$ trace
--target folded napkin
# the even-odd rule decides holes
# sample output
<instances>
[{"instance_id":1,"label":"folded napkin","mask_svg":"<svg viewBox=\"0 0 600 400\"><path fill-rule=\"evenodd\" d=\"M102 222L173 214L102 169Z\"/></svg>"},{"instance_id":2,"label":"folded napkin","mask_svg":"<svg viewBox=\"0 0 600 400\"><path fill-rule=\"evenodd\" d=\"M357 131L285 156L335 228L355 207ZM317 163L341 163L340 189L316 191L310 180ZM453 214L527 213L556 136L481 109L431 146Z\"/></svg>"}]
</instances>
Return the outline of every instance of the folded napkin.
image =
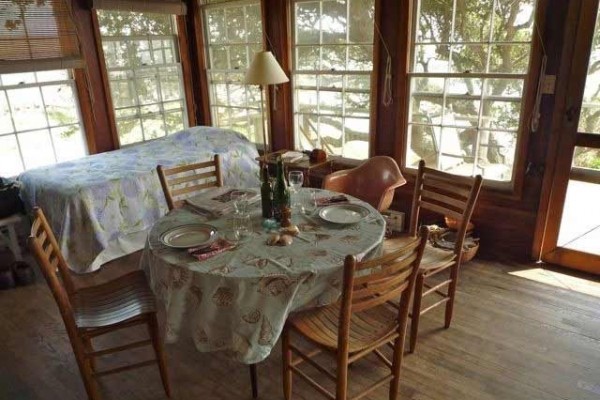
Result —
<instances>
[{"instance_id":1,"label":"folded napkin","mask_svg":"<svg viewBox=\"0 0 600 400\"><path fill-rule=\"evenodd\" d=\"M219 254L235 247L235 245L231 243L226 240L221 238L217 240L208 247L197 248L192 248L188 249L188 253L200 261L206 260Z\"/></svg>"},{"instance_id":2,"label":"folded napkin","mask_svg":"<svg viewBox=\"0 0 600 400\"><path fill-rule=\"evenodd\" d=\"M317 206L322 206L341 203L346 203L350 200L344 195L334 195L336 196L317 198L316 200Z\"/></svg>"}]
</instances>

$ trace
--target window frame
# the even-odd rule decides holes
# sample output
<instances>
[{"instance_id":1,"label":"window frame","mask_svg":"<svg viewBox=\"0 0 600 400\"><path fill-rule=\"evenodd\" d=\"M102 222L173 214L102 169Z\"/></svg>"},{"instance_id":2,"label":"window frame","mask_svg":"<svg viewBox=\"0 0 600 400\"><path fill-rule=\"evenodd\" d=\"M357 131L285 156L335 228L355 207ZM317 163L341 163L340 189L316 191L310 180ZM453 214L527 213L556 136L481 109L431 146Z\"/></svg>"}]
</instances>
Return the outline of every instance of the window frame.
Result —
<instances>
[{"instance_id":1,"label":"window frame","mask_svg":"<svg viewBox=\"0 0 600 400\"><path fill-rule=\"evenodd\" d=\"M190 49L185 19L187 15L182 15L166 14L171 16L172 21L172 25L175 30L174 37L174 41L179 62L174 64L164 65L165 66L178 66L182 93L183 108L182 109L184 129L197 125L197 120L195 112L196 106L192 88L193 84L191 77L192 65L189 53ZM106 106L109 122L112 141L114 149L124 148L130 146L135 145L154 140L158 138L139 141L124 145L120 144L120 139L117 127L117 119L110 86L109 70L107 66L102 42L103 38L100 29L100 25L98 15L98 10L93 8L91 11L92 23L92 28L94 35L94 39L99 60L99 69L101 74L104 92L104 99ZM127 39L134 36L125 36L121 38ZM136 36L146 38L149 36L143 35ZM138 105L130 108L142 107ZM117 10L105 10L108 11L119 11ZM165 102L160 102L156 104L161 104ZM164 114L164 110L160 113Z\"/></svg>"},{"instance_id":2,"label":"window frame","mask_svg":"<svg viewBox=\"0 0 600 400\"><path fill-rule=\"evenodd\" d=\"M528 68L526 72L520 75L524 76L521 100L521 112L518 126L512 177L511 181L495 181L483 178L484 197L488 197L485 192L490 192L490 198L496 198L508 200L519 200L523 198L523 190L525 177L531 164L527 159L530 138L544 129L543 121L541 121L537 131L533 132L530 127L530 122L535 105L538 85L544 53L539 34L544 33L546 10L550 0L537 0L534 12L533 28ZM404 95L406 100L399 112L397 128L397 134L399 138L396 148L397 155L396 159L400 161L400 170L411 178L416 176L417 169L406 165L406 153L409 143L410 107L411 83L410 76L415 74L411 72L415 44L414 33L415 26L418 22L416 9L420 0L410 0L405 3L405 16L406 52L405 57L400 67L400 72L403 77L399 92ZM452 77L460 78L462 74L448 73ZM475 73L466 77L475 77ZM442 74L437 72L435 77Z\"/></svg>"},{"instance_id":3,"label":"window frame","mask_svg":"<svg viewBox=\"0 0 600 400\"><path fill-rule=\"evenodd\" d=\"M302 115L309 115L318 118L322 116L344 119L350 118L368 121L367 156L363 159L356 159L337 154L329 154L329 156L342 162L348 162L352 164L366 160L374 155L376 128L375 124L378 96L377 83L379 63L379 47L381 43L376 31L375 25L379 23L378 19L379 15L380 1L374 0L373 31L373 41L368 43L356 43L330 44L336 46L372 46L372 67L371 71L350 70L336 71L314 70L299 70L295 69L297 60L296 51L297 46L319 47L319 62L322 57L322 47L329 44L296 44L296 4L318 1L322 8L322 0L289 0L290 7L289 12L289 41L291 94L292 142L295 150L299 150L299 139L297 135L297 120ZM316 92L317 100L316 105L317 111L320 106L319 96L321 92L319 78L323 75L342 76L342 88L338 90L327 89L326 92L342 92L342 114L326 114L303 112L298 112L297 90L305 88ZM369 94L369 105L368 116L361 116L345 115L344 93ZM346 91L344 82L347 75L354 76L369 76L370 90L351 89ZM304 87L297 85L297 75L304 75L313 76L317 79L316 86L312 87L308 86ZM317 134L320 142L319 123L317 119ZM342 132L342 143L345 143L345 132ZM322 42L322 31L319 29L320 35L319 42Z\"/></svg>"},{"instance_id":4,"label":"window frame","mask_svg":"<svg viewBox=\"0 0 600 400\"><path fill-rule=\"evenodd\" d=\"M214 3L202 4L202 0L198 0L198 11L201 22L202 53L201 55L204 68L203 74L206 81L206 86L207 102L206 106L211 123L211 125L217 127L216 123L217 119L216 114L218 108L223 108L228 110L228 115L231 116L231 109L246 110L246 121L250 126L251 115L250 111L257 112L262 118L261 131L256 132L257 140L254 144L259 148L263 147L263 134L262 130L267 129L266 135L270 146L272 142L272 138L268 137L270 132L267 124L270 124L269 103L265 95L263 102L259 107L252 107L248 101L250 86L242 82L239 83L244 87L246 95L246 101L244 106L231 105L229 88L227 91L227 105L219 104L216 99L216 90L213 82L216 82L212 76L214 74L239 74L244 75L246 70L229 68L225 69L218 69L212 68L211 62L212 52L209 33L208 35L208 16L205 10L216 9L224 9L228 7L237 7L249 5L257 5L260 13L261 30L260 35L261 39L260 42L237 42L233 43L229 42L222 44L223 46L242 45L248 48L254 45L260 45L261 49L265 49L265 35L266 29L263 8L263 0L233 0L220 3ZM229 85L230 81L227 81L215 83ZM247 65L251 65L252 59L247 59ZM245 17L244 24L247 22ZM227 63L230 64L230 58ZM258 101L260 104L260 96ZM264 90L260 88L257 90Z\"/></svg>"},{"instance_id":5,"label":"window frame","mask_svg":"<svg viewBox=\"0 0 600 400\"><path fill-rule=\"evenodd\" d=\"M23 154L22 146L19 139L19 135L33 132L46 130L50 141L52 156L55 162L46 166L54 165L68 160L60 161L57 155L55 141L51 130L70 126L79 125L81 140L84 152L83 157L93 154L90 150L90 127L81 106L85 104L85 100L82 102L77 75L77 70L73 68L56 69L67 73L67 79L54 80L38 82L37 73L42 73L46 70L30 71L25 71L22 73L31 73L35 74L36 83L22 83L10 85L0 85L0 90L6 92L9 90L35 88L39 89L42 103L44 107L44 115L46 122L46 126L39 128L20 130L17 129L14 116L11 107L10 99L6 93L6 99L10 117L13 132L9 133L1 133L0 138L9 137L14 137L17 145L19 159L23 168L20 174L30 169L40 168L45 166L36 166L28 169ZM75 109L75 114L79 123L74 123L59 125L51 125L50 122L42 88L57 85L67 85L71 87Z\"/></svg>"}]
</instances>

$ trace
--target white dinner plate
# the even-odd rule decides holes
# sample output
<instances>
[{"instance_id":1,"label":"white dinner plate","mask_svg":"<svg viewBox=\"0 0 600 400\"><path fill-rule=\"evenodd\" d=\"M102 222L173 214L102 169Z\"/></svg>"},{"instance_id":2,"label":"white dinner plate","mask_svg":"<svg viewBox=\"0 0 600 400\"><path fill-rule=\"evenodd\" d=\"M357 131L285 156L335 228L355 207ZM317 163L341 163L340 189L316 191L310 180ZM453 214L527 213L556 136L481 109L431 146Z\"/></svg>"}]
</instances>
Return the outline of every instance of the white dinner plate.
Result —
<instances>
[{"instance_id":1,"label":"white dinner plate","mask_svg":"<svg viewBox=\"0 0 600 400\"><path fill-rule=\"evenodd\" d=\"M319 216L324 220L331 223L340 224L352 224L357 223L370 214L370 211L366 208L360 205L354 204L333 204L335 205L330 205L323 208L319 211Z\"/></svg>"},{"instance_id":2,"label":"white dinner plate","mask_svg":"<svg viewBox=\"0 0 600 400\"><path fill-rule=\"evenodd\" d=\"M174 248L179 248L206 247L213 243L218 238L218 232L215 227L207 224L188 224L172 228L160 236L160 241L166 246Z\"/></svg>"}]
</instances>

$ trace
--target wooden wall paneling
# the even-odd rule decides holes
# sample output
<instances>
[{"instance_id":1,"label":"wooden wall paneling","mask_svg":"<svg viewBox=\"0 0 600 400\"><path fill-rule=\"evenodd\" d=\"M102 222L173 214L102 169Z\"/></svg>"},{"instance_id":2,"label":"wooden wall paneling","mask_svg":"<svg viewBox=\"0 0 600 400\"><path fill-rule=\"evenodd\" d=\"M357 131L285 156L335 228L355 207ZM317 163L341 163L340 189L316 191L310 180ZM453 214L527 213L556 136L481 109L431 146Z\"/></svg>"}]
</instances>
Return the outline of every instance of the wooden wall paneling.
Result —
<instances>
[{"instance_id":1,"label":"wooden wall paneling","mask_svg":"<svg viewBox=\"0 0 600 400\"><path fill-rule=\"evenodd\" d=\"M114 145L114 149L120 148L120 142L118 134L114 109L114 105L112 99L107 68L103 50L99 24L97 13L95 10L91 10L92 23L92 27L95 38L96 49L99 62L99 69L103 84L105 96L105 102L107 110L108 123Z\"/></svg>"},{"instance_id":2,"label":"wooden wall paneling","mask_svg":"<svg viewBox=\"0 0 600 400\"><path fill-rule=\"evenodd\" d=\"M198 0L185 0L189 11L185 17L186 21L187 35L190 57L190 63L192 87L192 94L194 101L195 123L200 125L212 126L212 121L210 108L209 85L205 53L206 49L203 27L203 18L200 6Z\"/></svg>"},{"instance_id":3,"label":"wooden wall paneling","mask_svg":"<svg viewBox=\"0 0 600 400\"><path fill-rule=\"evenodd\" d=\"M292 69L290 19L290 1L284 0L261 0L264 41L266 49L272 52L291 81L278 85L276 96L272 85L270 86L267 101L269 111L268 116L271 135L270 141L272 150L291 149L294 145L294 134L292 92Z\"/></svg>"},{"instance_id":4,"label":"wooden wall paneling","mask_svg":"<svg viewBox=\"0 0 600 400\"><path fill-rule=\"evenodd\" d=\"M197 126L196 106L196 103L193 90L193 78L192 48L189 43L186 15L180 15L176 17L178 37L178 44L184 85L184 89L186 101L188 122L189 126Z\"/></svg>"},{"instance_id":5,"label":"wooden wall paneling","mask_svg":"<svg viewBox=\"0 0 600 400\"><path fill-rule=\"evenodd\" d=\"M112 106L108 103L110 96L104 83L102 72L104 61L100 56L98 50L94 25L94 13L90 10L88 0L72 0L72 8L85 66L85 71L76 71L75 76L82 113L90 113L82 118L90 120L86 123L91 124L91 129L86 125L90 154L113 150L118 147L113 131L115 123L111 120ZM86 106L86 98L90 100Z\"/></svg>"},{"instance_id":6,"label":"wooden wall paneling","mask_svg":"<svg viewBox=\"0 0 600 400\"><path fill-rule=\"evenodd\" d=\"M74 77L77 93L77 97L79 101L79 108L85 132L88 154L94 154L98 153L95 138L95 124L94 111L91 97L90 96L89 83L85 69L74 69Z\"/></svg>"}]
</instances>

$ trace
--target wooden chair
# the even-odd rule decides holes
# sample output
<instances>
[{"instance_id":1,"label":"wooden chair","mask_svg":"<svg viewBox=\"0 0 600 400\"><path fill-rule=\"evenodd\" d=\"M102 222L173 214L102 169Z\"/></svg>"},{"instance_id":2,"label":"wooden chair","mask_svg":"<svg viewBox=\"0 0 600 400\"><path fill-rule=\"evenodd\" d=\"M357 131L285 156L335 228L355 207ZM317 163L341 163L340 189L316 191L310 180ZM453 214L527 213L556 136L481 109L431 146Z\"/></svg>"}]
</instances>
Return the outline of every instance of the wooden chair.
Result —
<instances>
[{"instance_id":1,"label":"wooden chair","mask_svg":"<svg viewBox=\"0 0 600 400\"><path fill-rule=\"evenodd\" d=\"M344 267L343 290L340 302L333 305L295 314L289 318L284 328L282 337L283 355L283 371L284 393L286 400L290 400L292 396L292 373L297 374L322 394L331 399L347 400L348 372L349 365L373 352L390 369L390 373L354 397L359 398L364 396L390 381L389 400L396 400L398 392L400 372L410 300L419 266L428 235L428 230L424 227L420 232L420 237L411 239L406 245L382 257L357 263L355 256L346 256ZM332 393L298 367L304 361L336 383L336 394ZM335 374L312 358L324 351L334 356L337 362L337 370ZM316 351L304 352L292 342L292 332L308 339L310 343L316 346ZM393 341L393 357L391 361L381 352L380 347L386 346ZM399 303L398 311L391 309L385 303L389 301L395 301ZM299 358L293 359L294 353Z\"/></svg>"},{"instance_id":2,"label":"wooden chair","mask_svg":"<svg viewBox=\"0 0 600 400\"><path fill-rule=\"evenodd\" d=\"M367 202L381 212L387 210L391 204L394 196L395 189L405 184L406 180L402 175L397 164L392 158L385 156L377 156L368 159L358 167L351 169L338 171L326 176L323 181L322 188L324 189L348 194Z\"/></svg>"},{"instance_id":3,"label":"wooden chair","mask_svg":"<svg viewBox=\"0 0 600 400\"><path fill-rule=\"evenodd\" d=\"M161 165L157 166L157 171L169 210L181 207L183 203L182 195L188 197L193 193L211 187L222 187L222 177L220 157L218 154L214 156L213 160L204 162L170 168L166 168Z\"/></svg>"},{"instance_id":4,"label":"wooden chair","mask_svg":"<svg viewBox=\"0 0 600 400\"><path fill-rule=\"evenodd\" d=\"M391 238L384 242L384 248L395 249L417 232L420 212L423 209L445 216L451 217L459 222L454 251L441 250L430 245L426 247L416 281L411 321L410 352L414 352L416 346L420 316L445 303L445 329L449 328L452 318L459 270L462 262L463 245L468 225L475 207L482 184L482 178L479 174L475 178L453 175L426 167L422 159L419 164L413 197L408 237ZM449 271L449 278L431 285L427 279L443 271ZM442 298L423 308L422 303L423 298L433 294ZM447 291L443 292L445 286Z\"/></svg>"},{"instance_id":5,"label":"wooden chair","mask_svg":"<svg viewBox=\"0 0 600 400\"><path fill-rule=\"evenodd\" d=\"M28 243L39 265L57 303L67 331L89 400L101 399L96 380L100 377L158 363L161 378L166 395L170 398L170 389L164 352L160 338L156 314L155 300L143 274L138 272L125 275L117 280L94 286L77 289L51 229L41 209L36 207L33 212L34 219ZM153 347L156 358L116 368L104 370L97 370L95 358L148 345ZM146 323L150 338L120 346L98 350L93 348L92 339L121 329Z\"/></svg>"}]
</instances>

